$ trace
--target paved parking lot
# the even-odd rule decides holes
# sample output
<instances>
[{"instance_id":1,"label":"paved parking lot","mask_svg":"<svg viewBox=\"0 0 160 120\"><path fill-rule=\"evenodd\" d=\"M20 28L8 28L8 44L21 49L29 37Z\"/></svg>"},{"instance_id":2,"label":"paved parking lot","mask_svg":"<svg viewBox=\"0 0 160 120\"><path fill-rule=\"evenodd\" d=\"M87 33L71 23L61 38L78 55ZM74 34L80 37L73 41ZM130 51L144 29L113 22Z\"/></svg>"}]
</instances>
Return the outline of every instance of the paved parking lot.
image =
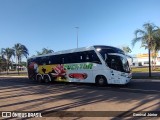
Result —
<instances>
[{"instance_id":1,"label":"paved parking lot","mask_svg":"<svg viewBox=\"0 0 160 120\"><path fill-rule=\"evenodd\" d=\"M67 84L63 83L59 84L58 83L54 84L54 83L47 84L39 83L29 80L26 78L4 78L0 78L0 111L15 111L22 112L26 111L29 112L41 112L43 117L46 119L61 119L91 119L91 117L95 117L97 119L110 119L114 120L117 116L121 117L122 116L127 116L131 117L129 111L142 111L140 112L147 111L160 111L160 91L158 85L160 86L160 82L156 81L152 81L147 83L143 85L143 82L147 81L135 81L131 82L128 86L119 86L111 85L104 87L98 87L92 84ZM62 112L58 113L57 111L72 111L74 112L62 114ZM85 118L84 118L83 114L84 110L89 112L85 112ZM154 85L155 83L155 87L147 87L147 86ZM107 113L99 112L101 111L105 111ZM154 117L154 119L158 119L159 117ZM99 117L103 115L106 117ZM70 118L65 116L72 116ZM135 118L137 119L143 119L142 118ZM92 111L98 111L96 112L90 112ZM116 112L110 112L114 110ZM83 116L79 116L80 113ZM144 87L142 89L141 85ZM124 119L129 119L128 117ZM146 89L144 89L145 87L146 84Z\"/></svg>"}]
</instances>

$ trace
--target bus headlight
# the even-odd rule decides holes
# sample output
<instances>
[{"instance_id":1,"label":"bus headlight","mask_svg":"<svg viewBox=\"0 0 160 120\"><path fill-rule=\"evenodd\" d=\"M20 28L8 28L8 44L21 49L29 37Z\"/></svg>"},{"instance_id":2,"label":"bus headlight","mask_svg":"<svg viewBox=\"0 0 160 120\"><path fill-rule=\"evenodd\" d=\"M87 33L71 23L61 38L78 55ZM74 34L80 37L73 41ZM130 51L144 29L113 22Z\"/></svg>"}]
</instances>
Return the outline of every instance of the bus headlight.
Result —
<instances>
[{"instance_id":1,"label":"bus headlight","mask_svg":"<svg viewBox=\"0 0 160 120\"><path fill-rule=\"evenodd\" d=\"M132 78L132 73L130 73L126 75L125 73L121 73L121 76L129 78Z\"/></svg>"},{"instance_id":2,"label":"bus headlight","mask_svg":"<svg viewBox=\"0 0 160 120\"><path fill-rule=\"evenodd\" d=\"M126 77L125 73L121 73L121 76Z\"/></svg>"},{"instance_id":3,"label":"bus headlight","mask_svg":"<svg viewBox=\"0 0 160 120\"><path fill-rule=\"evenodd\" d=\"M132 73L128 73L130 74L126 77L131 78L132 78Z\"/></svg>"}]
</instances>

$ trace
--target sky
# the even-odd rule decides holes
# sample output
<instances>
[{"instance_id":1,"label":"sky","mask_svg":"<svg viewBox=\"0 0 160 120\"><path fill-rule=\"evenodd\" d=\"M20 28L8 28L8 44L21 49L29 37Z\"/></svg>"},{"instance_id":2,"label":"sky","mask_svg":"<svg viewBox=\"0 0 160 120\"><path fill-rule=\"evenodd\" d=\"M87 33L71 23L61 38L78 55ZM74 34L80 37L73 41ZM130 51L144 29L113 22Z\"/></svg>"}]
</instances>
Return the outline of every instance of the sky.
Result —
<instances>
[{"instance_id":1,"label":"sky","mask_svg":"<svg viewBox=\"0 0 160 120\"><path fill-rule=\"evenodd\" d=\"M29 52L29 56L36 55L36 51L41 51L44 47L56 51L54 52L68 49L72 49L77 47L77 32L75 27L79 27L78 32L78 47L82 47L94 45L108 45L117 47L128 46L133 50L131 54L146 53L148 52L144 48L140 48L141 43L137 43L134 47L131 46L131 42L134 37L134 31L139 28L143 30L142 25L149 22L154 24L160 27L160 0L0 0L0 49L2 48L13 47L15 43L20 43L24 45L28 48Z\"/></svg>"}]
</instances>

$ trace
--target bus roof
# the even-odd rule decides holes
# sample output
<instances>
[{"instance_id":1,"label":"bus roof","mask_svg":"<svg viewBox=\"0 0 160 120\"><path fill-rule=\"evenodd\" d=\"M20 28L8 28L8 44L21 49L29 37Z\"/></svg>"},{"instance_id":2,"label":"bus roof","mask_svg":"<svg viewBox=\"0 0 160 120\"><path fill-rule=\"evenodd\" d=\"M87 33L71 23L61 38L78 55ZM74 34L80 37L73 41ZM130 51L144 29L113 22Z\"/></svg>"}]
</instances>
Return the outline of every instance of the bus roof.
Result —
<instances>
[{"instance_id":1,"label":"bus roof","mask_svg":"<svg viewBox=\"0 0 160 120\"><path fill-rule=\"evenodd\" d=\"M72 49L67 50L59 51L56 52L43 55L39 55L28 58L28 59L33 58L41 57L46 56L54 55L63 54L69 53L80 52L84 51L93 50L98 48L112 50L113 53L119 53L124 54L124 51L118 48L112 46L98 45L93 45L95 46L84 47Z\"/></svg>"},{"instance_id":2,"label":"bus roof","mask_svg":"<svg viewBox=\"0 0 160 120\"><path fill-rule=\"evenodd\" d=\"M95 48L92 46L88 46L90 47L84 47L72 49L59 51L47 54L43 55L39 55L28 58L28 59L33 58L46 56L55 55L62 54L71 53L85 51L92 50Z\"/></svg>"},{"instance_id":3,"label":"bus roof","mask_svg":"<svg viewBox=\"0 0 160 120\"><path fill-rule=\"evenodd\" d=\"M97 48L106 49L108 50L108 53L117 53L125 55L124 51L119 48L111 46L100 45L96 45L94 46L96 50Z\"/></svg>"}]
</instances>

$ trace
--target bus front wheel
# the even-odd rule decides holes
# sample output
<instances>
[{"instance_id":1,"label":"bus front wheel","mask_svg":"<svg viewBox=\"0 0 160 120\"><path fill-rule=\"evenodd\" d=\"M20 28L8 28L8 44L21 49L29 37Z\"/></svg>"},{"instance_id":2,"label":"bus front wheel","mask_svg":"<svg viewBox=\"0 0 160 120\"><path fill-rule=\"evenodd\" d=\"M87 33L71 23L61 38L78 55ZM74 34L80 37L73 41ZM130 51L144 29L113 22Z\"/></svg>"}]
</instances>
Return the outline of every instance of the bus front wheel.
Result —
<instances>
[{"instance_id":1,"label":"bus front wheel","mask_svg":"<svg viewBox=\"0 0 160 120\"><path fill-rule=\"evenodd\" d=\"M105 86L107 84L107 80L104 76L100 75L96 77L96 85L101 86Z\"/></svg>"}]
</instances>

